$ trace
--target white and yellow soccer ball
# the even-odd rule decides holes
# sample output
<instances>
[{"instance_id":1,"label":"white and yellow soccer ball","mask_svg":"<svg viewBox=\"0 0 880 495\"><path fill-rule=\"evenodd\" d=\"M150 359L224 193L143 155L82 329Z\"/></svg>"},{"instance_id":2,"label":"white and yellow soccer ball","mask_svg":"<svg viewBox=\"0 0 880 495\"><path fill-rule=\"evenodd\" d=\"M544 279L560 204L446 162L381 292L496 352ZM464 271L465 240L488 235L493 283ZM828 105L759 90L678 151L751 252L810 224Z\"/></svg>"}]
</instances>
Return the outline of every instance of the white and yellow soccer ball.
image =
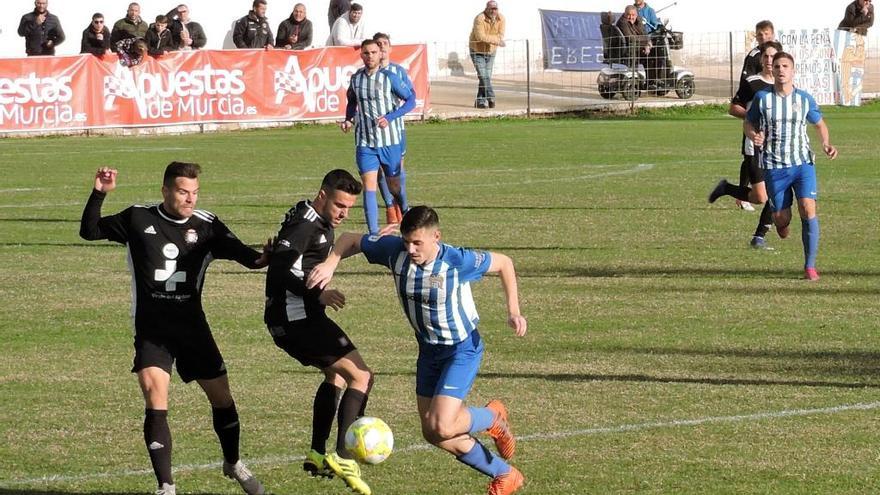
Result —
<instances>
[{"instance_id":1,"label":"white and yellow soccer ball","mask_svg":"<svg viewBox=\"0 0 880 495\"><path fill-rule=\"evenodd\" d=\"M382 462L392 453L394 445L394 439L392 431L384 421L378 418L364 416L352 423L345 433L345 447L358 462L366 464L378 464Z\"/></svg>"}]
</instances>

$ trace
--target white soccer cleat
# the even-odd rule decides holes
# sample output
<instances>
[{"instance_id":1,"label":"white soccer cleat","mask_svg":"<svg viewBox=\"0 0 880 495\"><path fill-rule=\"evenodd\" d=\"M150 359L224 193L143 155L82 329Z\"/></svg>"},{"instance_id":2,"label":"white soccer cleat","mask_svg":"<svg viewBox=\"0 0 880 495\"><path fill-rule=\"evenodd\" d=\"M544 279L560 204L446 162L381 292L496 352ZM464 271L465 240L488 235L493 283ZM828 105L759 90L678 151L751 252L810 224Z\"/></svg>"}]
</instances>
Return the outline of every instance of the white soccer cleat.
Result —
<instances>
[{"instance_id":1,"label":"white soccer cleat","mask_svg":"<svg viewBox=\"0 0 880 495\"><path fill-rule=\"evenodd\" d=\"M264 487L241 461L231 464L224 461L223 466L223 473L226 477L237 480L247 495L264 495L265 491Z\"/></svg>"},{"instance_id":2,"label":"white soccer cleat","mask_svg":"<svg viewBox=\"0 0 880 495\"><path fill-rule=\"evenodd\" d=\"M174 484L163 483L161 487L156 490L155 495L176 495L176 488Z\"/></svg>"},{"instance_id":3,"label":"white soccer cleat","mask_svg":"<svg viewBox=\"0 0 880 495\"><path fill-rule=\"evenodd\" d=\"M739 208L745 211L753 212L756 210L755 209L751 203L739 200L737 200L736 203Z\"/></svg>"}]
</instances>

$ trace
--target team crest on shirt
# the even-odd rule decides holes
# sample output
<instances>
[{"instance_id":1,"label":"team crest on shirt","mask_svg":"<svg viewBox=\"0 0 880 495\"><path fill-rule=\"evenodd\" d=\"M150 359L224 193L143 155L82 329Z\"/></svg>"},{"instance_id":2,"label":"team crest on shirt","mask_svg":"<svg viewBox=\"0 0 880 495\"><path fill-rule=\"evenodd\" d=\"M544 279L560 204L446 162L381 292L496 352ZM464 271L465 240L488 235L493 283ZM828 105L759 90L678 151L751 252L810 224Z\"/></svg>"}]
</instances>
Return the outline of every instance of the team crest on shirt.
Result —
<instances>
[{"instance_id":1,"label":"team crest on shirt","mask_svg":"<svg viewBox=\"0 0 880 495\"><path fill-rule=\"evenodd\" d=\"M186 243L189 244L194 244L198 242L198 235L195 229L188 229L185 233L184 238Z\"/></svg>"},{"instance_id":2,"label":"team crest on shirt","mask_svg":"<svg viewBox=\"0 0 880 495\"><path fill-rule=\"evenodd\" d=\"M429 285L432 289L439 289L443 287L444 275L432 275L428 277Z\"/></svg>"}]
</instances>

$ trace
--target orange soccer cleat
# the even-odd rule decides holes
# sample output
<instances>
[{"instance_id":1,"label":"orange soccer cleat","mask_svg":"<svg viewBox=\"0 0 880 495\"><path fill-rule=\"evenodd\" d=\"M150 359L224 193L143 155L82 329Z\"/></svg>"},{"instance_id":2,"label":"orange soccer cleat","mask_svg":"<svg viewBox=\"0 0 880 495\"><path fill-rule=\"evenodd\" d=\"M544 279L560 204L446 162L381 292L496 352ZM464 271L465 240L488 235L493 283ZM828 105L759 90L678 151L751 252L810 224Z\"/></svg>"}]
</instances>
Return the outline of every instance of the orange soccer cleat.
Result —
<instances>
[{"instance_id":1,"label":"orange soccer cleat","mask_svg":"<svg viewBox=\"0 0 880 495\"><path fill-rule=\"evenodd\" d=\"M500 456L504 459L510 459L514 455L516 446L516 440L512 433L508 419L508 413L506 408L500 400L492 400L485 406L495 413L495 418L487 433L493 438L497 450Z\"/></svg>"},{"instance_id":2,"label":"orange soccer cleat","mask_svg":"<svg viewBox=\"0 0 880 495\"><path fill-rule=\"evenodd\" d=\"M511 465L510 472L494 477L489 485L487 495L511 495L520 489L524 483L524 477L520 471Z\"/></svg>"}]
</instances>

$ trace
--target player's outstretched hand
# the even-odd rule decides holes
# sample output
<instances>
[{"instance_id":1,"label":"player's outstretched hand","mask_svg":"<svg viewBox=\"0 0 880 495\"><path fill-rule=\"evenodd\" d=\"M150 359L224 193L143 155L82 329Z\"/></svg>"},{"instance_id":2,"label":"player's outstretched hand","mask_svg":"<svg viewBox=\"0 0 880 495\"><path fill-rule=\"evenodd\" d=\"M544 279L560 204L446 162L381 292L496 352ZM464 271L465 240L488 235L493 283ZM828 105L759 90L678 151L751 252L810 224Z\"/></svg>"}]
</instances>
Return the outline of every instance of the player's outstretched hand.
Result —
<instances>
[{"instance_id":1,"label":"player's outstretched hand","mask_svg":"<svg viewBox=\"0 0 880 495\"><path fill-rule=\"evenodd\" d=\"M825 154L829 157L829 159L833 160L837 157L838 153L837 149L832 145L828 144L824 145L823 146L823 150Z\"/></svg>"},{"instance_id":2,"label":"player's outstretched hand","mask_svg":"<svg viewBox=\"0 0 880 495\"><path fill-rule=\"evenodd\" d=\"M399 223L391 223L379 230L378 235L381 236L393 235L394 234L399 233L400 225Z\"/></svg>"},{"instance_id":3,"label":"player's outstretched hand","mask_svg":"<svg viewBox=\"0 0 880 495\"><path fill-rule=\"evenodd\" d=\"M272 255L274 247L275 241L275 237L270 237L267 241L263 246L261 256L256 260L255 264L258 268L262 268L268 265Z\"/></svg>"},{"instance_id":4,"label":"player's outstretched hand","mask_svg":"<svg viewBox=\"0 0 880 495\"><path fill-rule=\"evenodd\" d=\"M96 171L94 189L100 192L108 193L115 189L116 185L116 178L118 174L118 170L108 167L101 167Z\"/></svg>"},{"instance_id":5,"label":"player's outstretched hand","mask_svg":"<svg viewBox=\"0 0 880 495\"><path fill-rule=\"evenodd\" d=\"M323 289L327 286L332 279L336 266L327 260L324 261L315 266L310 272L306 282L306 287L309 289L316 287Z\"/></svg>"},{"instance_id":6,"label":"player's outstretched hand","mask_svg":"<svg viewBox=\"0 0 880 495\"><path fill-rule=\"evenodd\" d=\"M331 289L322 292L319 297L319 302L323 305L332 308L337 311L341 309L345 306L345 296L339 291Z\"/></svg>"},{"instance_id":7,"label":"player's outstretched hand","mask_svg":"<svg viewBox=\"0 0 880 495\"><path fill-rule=\"evenodd\" d=\"M508 324L511 328L515 330L515 334L519 337L525 336L527 329L527 322L525 318L521 315L510 315L508 318Z\"/></svg>"}]
</instances>

